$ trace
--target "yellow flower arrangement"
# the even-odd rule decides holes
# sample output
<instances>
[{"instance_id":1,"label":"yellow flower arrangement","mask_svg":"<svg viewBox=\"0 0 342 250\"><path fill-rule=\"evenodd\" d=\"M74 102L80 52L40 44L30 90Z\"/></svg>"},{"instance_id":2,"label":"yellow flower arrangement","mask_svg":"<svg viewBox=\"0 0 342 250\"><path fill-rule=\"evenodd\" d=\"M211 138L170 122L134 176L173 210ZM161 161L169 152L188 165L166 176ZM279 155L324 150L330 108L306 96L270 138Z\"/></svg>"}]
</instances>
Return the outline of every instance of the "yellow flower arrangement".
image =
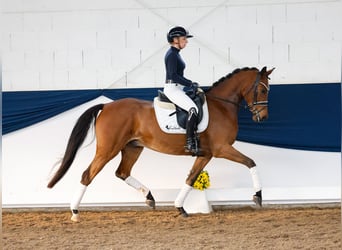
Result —
<instances>
[{"instance_id":1,"label":"yellow flower arrangement","mask_svg":"<svg viewBox=\"0 0 342 250\"><path fill-rule=\"evenodd\" d=\"M193 188L203 191L203 190L208 188L210 185L210 180L208 172L205 170L206 171L202 171L197 178L194 184L193 183Z\"/></svg>"}]
</instances>

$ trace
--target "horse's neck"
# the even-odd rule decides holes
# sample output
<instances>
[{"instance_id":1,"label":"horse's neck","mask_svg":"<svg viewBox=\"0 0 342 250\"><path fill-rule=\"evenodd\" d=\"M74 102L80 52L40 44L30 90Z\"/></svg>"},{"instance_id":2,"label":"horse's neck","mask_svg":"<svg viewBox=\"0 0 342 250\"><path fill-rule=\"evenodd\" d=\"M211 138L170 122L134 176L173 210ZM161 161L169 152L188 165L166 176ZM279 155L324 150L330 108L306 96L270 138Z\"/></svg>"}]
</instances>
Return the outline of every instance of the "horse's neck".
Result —
<instances>
[{"instance_id":1,"label":"horse's neck","mask_svg":"<svg viewBox=\"0 0 342 250\"><path fill-rule=\"evenodd\" d=\"M223 82L219 85L212 89L211 88L210 95L215 96L228 101L236 103L240 103L242 99L240 79L236 77L233 78L235 79L228 79Z\"/></svg>"}]
</instances>

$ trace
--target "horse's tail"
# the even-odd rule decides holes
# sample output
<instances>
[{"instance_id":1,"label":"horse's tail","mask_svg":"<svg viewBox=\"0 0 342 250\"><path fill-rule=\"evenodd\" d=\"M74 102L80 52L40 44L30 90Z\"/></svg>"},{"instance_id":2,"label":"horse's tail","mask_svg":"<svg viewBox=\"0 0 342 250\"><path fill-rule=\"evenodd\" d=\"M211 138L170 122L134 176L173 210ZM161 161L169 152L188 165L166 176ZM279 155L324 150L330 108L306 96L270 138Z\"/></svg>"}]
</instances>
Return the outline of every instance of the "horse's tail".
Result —
<instances>
[{"instance_id":1,"label":"horse's tail","mask_svg":"<svg viewBox=\"0 0 342 250\"><path fill-rule=\"evenodd\" d=\"M103 109L104 104L99 104L92 107L87 110L80 116L75 125L70 136L64 156L61 165L48 184L47 188L52 188L65 174L68 170L73 162L77 152L80 147L84 141L86 137L91 124L94 119L94 123L95 123L98 112Z\"/></svg>"}]
</instances>

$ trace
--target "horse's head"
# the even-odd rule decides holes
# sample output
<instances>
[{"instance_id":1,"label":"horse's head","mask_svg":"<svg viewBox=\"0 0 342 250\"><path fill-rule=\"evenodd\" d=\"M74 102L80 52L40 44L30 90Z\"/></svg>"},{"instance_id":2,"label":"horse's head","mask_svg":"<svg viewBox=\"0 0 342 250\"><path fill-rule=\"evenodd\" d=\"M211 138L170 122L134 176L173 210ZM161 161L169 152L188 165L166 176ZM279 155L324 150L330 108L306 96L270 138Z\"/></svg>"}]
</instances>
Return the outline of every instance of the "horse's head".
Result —
<instances>
[{"instance_id":1,"label":"horse's head","mask_svg":"<svg viewBox=\"0 0 342 250\"><path fill-rule=\"evenodd\" d=\"M252 119L256 122L262 121L268 118L268 95L270 88L268 81L269 79L269 75L273 72L274 68L268 71L265 66L261 71L255 73L257 74L252 78L254 79L248 82L243 90L244 91L242 94L244 98L247 103L249 109L253 115Z\"/></svg>"},{"instance_id":2,"label":"horse's head","mask_svg":"<svg viewBox=\"0 0 342 250\"><path fill-rule=\"evenodd\" d=\"M260 72L257 68L250 68L247 67L235 70L231 73L223 77L213 84L213 86L206 91L208 96L217 100L235 105L239 108L242 98L246 101L249 109L253 115L253 120L257 122L267 119L268 115L268 95L270 88L268 81L270 75L274 69L274 68L268 71L265 66Z\"/></svg>"}]
</instances>

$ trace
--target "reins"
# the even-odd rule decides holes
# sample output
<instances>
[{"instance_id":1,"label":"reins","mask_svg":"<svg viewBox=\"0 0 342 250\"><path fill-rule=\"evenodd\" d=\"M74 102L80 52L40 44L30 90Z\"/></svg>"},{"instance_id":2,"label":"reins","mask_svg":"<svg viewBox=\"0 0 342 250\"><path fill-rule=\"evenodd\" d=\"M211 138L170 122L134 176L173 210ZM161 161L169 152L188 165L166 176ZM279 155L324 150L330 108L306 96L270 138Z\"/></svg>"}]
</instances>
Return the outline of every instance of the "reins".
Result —
<instances>
[{"instance_id":1,"label":"reins","mask_svg":"<svg viewBox=\"0 0 342 250\"><path fill-rule=\"evenodd\" d=\"M265 87L268 92L270 89L266 84L261 81L260 82L261 74L262 73L258 72L256 79L253 84L251 88L246 92L245 97L254 87L254 98L252 104L242 105L239 103L232 101L228 99L223 98L213 95L209 93L206 93L206 96L208 96L212 97L217 100L227 103L232 104L238 107L242 107L245 109L247 109L248 108L252 113L257 115L261 110L258 110L260 111L254 109L254 106L259 105L266 106L264 107L268 106L268 101L257 101L257 95L258 93L257 88L259 84L261 84Z\"/></svg>"},{"instance_id":2,"label":"reins","mask_svg":"<svg viewBox=\"0 0 342 250\"><path fill-rule=\"evenodd\" d=\"M236 102L232 101L228 99L220 98L222 97L215 96L209 93L206 93L206 96L214 97L213 98L226 103L232 104L238 107L242 107L246 108L249 106L245 105L242 105Z\"/></svg>"}]
</instances>

